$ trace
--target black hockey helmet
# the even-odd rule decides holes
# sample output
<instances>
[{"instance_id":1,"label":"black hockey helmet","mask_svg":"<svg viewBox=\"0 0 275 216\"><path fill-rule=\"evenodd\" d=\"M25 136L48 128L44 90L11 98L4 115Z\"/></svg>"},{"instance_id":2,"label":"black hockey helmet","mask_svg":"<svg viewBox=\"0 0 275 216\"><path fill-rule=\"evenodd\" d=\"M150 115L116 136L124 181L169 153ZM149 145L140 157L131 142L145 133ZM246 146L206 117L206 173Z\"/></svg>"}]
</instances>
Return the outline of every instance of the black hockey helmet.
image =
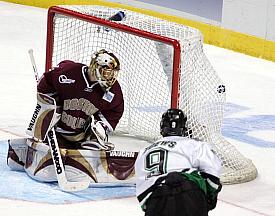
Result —
<instances>
[{"instance_id":1,"label":"black hockey helmet","mask_svg":"<svg viewBox=\"0 0 275 216\"><path fill-rule=\"evenodd\" d=\"M168 136L184 136L187 129L186 128L186 124L187 118L183 111L179 109L168 109L164 114L163 112L162 118L160 124L160 132L163 137Z\"/></svg>"}]
</instances>

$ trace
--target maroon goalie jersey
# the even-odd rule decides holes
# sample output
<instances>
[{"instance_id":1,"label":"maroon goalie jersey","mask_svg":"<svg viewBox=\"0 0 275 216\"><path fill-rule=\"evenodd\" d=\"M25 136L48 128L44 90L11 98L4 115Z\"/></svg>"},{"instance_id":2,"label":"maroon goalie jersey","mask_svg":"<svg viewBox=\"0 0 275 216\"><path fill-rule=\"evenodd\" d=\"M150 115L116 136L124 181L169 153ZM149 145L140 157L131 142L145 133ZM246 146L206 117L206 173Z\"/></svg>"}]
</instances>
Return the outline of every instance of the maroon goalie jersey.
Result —
<instances>
[{"instance_id":1,"label":"maroon goalie jersey","mask_svg":"<svg viewBox=\"0 0 275 216\"><path fill-rule=\"evenodd\" d=\"M109 91L104 91L98 82L91 82L88 78L88 66L83 64L66 60L61 62L58 66L52 70L45 73L38 84L38 92L49 94L56 99L57 105L60 105L62 109L61 114L61 118L57 125L60 133L76 135L85 133L85 129L89 120L91 115L94 115L96 120L100 120L108 127L108 131L113 131L118 123L123 113L124 105L123 95L119 83L116 81ZM74 140L78 141L79 139Z\"/></svg>"}]
</instances>

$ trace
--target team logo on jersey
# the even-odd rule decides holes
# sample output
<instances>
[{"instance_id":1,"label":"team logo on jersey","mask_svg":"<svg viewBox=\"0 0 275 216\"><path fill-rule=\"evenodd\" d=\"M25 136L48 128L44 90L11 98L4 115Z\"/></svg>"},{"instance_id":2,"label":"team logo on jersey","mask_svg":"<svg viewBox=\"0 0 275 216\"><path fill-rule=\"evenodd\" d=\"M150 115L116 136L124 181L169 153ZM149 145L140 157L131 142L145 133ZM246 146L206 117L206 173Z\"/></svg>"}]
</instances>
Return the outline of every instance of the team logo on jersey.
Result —
<instances>
[{"instance_id":1,"label":"team logo on jersey","mask_svg":"<svg viewBox=\"0 0 275 216\"><path fill-rule=\"evenodd\" d=\"M114 93L113 93L109 91L108 91L104 93L103 98L105 100L110 103L111 103L114 97Z\"/></svg>"},{"instance_id":2,"label":"team logo on jersey","mask_svg":"<svg viewBox=\"0 0 275 216\"><path fill-rule=\"evenodd\" d=\"M75 83L75 80L71 79L69 79L65 76L67 75L60 75L59 78L59 82L63 84L68 84Z\"/></svg>"}]
</instances>

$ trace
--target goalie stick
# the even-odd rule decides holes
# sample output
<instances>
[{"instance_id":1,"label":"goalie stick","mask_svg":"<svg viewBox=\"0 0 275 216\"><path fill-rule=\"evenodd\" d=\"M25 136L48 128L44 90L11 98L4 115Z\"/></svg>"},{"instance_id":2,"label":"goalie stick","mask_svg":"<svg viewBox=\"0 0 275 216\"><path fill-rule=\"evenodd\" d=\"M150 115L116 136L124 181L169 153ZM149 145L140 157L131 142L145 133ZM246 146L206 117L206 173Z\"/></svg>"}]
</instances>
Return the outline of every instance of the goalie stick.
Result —
<instances>
[{"instance_id":1,"label":"goalie stick","mask_svg":"<svg viewBox=\"0 0 275 216\"><path fill-rule=\"evenodd\" d=\"M78 191L86 189L89 187L90 181L87 176L87 180L82 182L69 182L66 177L65 170L61 155L59 146L57 141L56 136L54 129L52 129L48 132L47 137L47 139L49 143L50 147L50 150L55 170L58 183L59 187L64 191L69 192ZM30 57L35 77L37 82L38 82L38 73L34 58L33 51L31 48L28 52Z\"/></svg>"}]
</instances>

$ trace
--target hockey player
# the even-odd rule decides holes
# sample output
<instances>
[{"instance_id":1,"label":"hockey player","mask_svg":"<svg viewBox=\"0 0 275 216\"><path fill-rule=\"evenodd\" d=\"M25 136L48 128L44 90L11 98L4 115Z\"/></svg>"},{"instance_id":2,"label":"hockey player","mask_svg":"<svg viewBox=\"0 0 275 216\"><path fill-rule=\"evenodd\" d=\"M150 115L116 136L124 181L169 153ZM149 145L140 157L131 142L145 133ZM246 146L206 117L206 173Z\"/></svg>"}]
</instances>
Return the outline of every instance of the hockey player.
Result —
<instances>
[{"instance_id":1,"label":"hockey player","mask_svg":"<svg viewBox=\"0 0 275 216\"><path fill-rule=\"evenodd\" d=\"M105 150L109 151L114 148L110 143L106 142L108 133L112 132L116 127L124 111L124 103L122 91L117 79L120 68L120 63L118 59L114 54L102 49L93 55L89 66L71 61L67 60L60 62L58 66L49 71L44 73L37 86L38 94L37 99L37 105L30 123L27 128L27 133L31 137L26 139L10 140L9 144L8 159L8 166L13 170L24 170L34 179L47 182L56 181L56 176L50 151L47 136L48 132L53 128L55 131L58 145L62 150L63 161L65 161L67 180L78 181L88 175L92 182L98 182L96 171L101 168L104 172L109 173L101 163L106 163L106 155ZM106 179L110 179L107 175Z\"/></svg>"},{"instance_id":2,"label":"hockey player","mask_svg":"<svg viewBox=\"0 0 275 216\"><path fill-rule=\"evenodd\" d=\"M135 163L136 183L136 188L137 198L146 216L208 216L208 211L215 208L217 201L217 196L222 187L219 179L221 168L221 163L215 154L211 149L208 143L198 141L185 137L187 119L184 113L178 109L168 109L163 115L161 120L160 127L161 134L163 138L155 142L151 145L141 150Z\"/></svg>"},{"instance_id":3,"label":"hockey player","mask_svg":"<svg viewBox=\"0 0 275 216\"><path fill-rule=\"evenodd\" d=\"M97 137L104 141L107 134L113 131L118 123L123 113L124 108L123 95L119 83L116 81L120 67L120 63L117 57L113 54L105 50L101 50L93 55L90 66L88 66L70 61L62 61L57 67L50 71L45 73L39 82L37 88L40 93L46 94L52 97L56 100L57 107L61 108L60 112L61 117L56 126L57 135L60 147L75 148L79 148L78 143L89 140L93 130L99 132Z\"/></svg>"}]
</instances>

